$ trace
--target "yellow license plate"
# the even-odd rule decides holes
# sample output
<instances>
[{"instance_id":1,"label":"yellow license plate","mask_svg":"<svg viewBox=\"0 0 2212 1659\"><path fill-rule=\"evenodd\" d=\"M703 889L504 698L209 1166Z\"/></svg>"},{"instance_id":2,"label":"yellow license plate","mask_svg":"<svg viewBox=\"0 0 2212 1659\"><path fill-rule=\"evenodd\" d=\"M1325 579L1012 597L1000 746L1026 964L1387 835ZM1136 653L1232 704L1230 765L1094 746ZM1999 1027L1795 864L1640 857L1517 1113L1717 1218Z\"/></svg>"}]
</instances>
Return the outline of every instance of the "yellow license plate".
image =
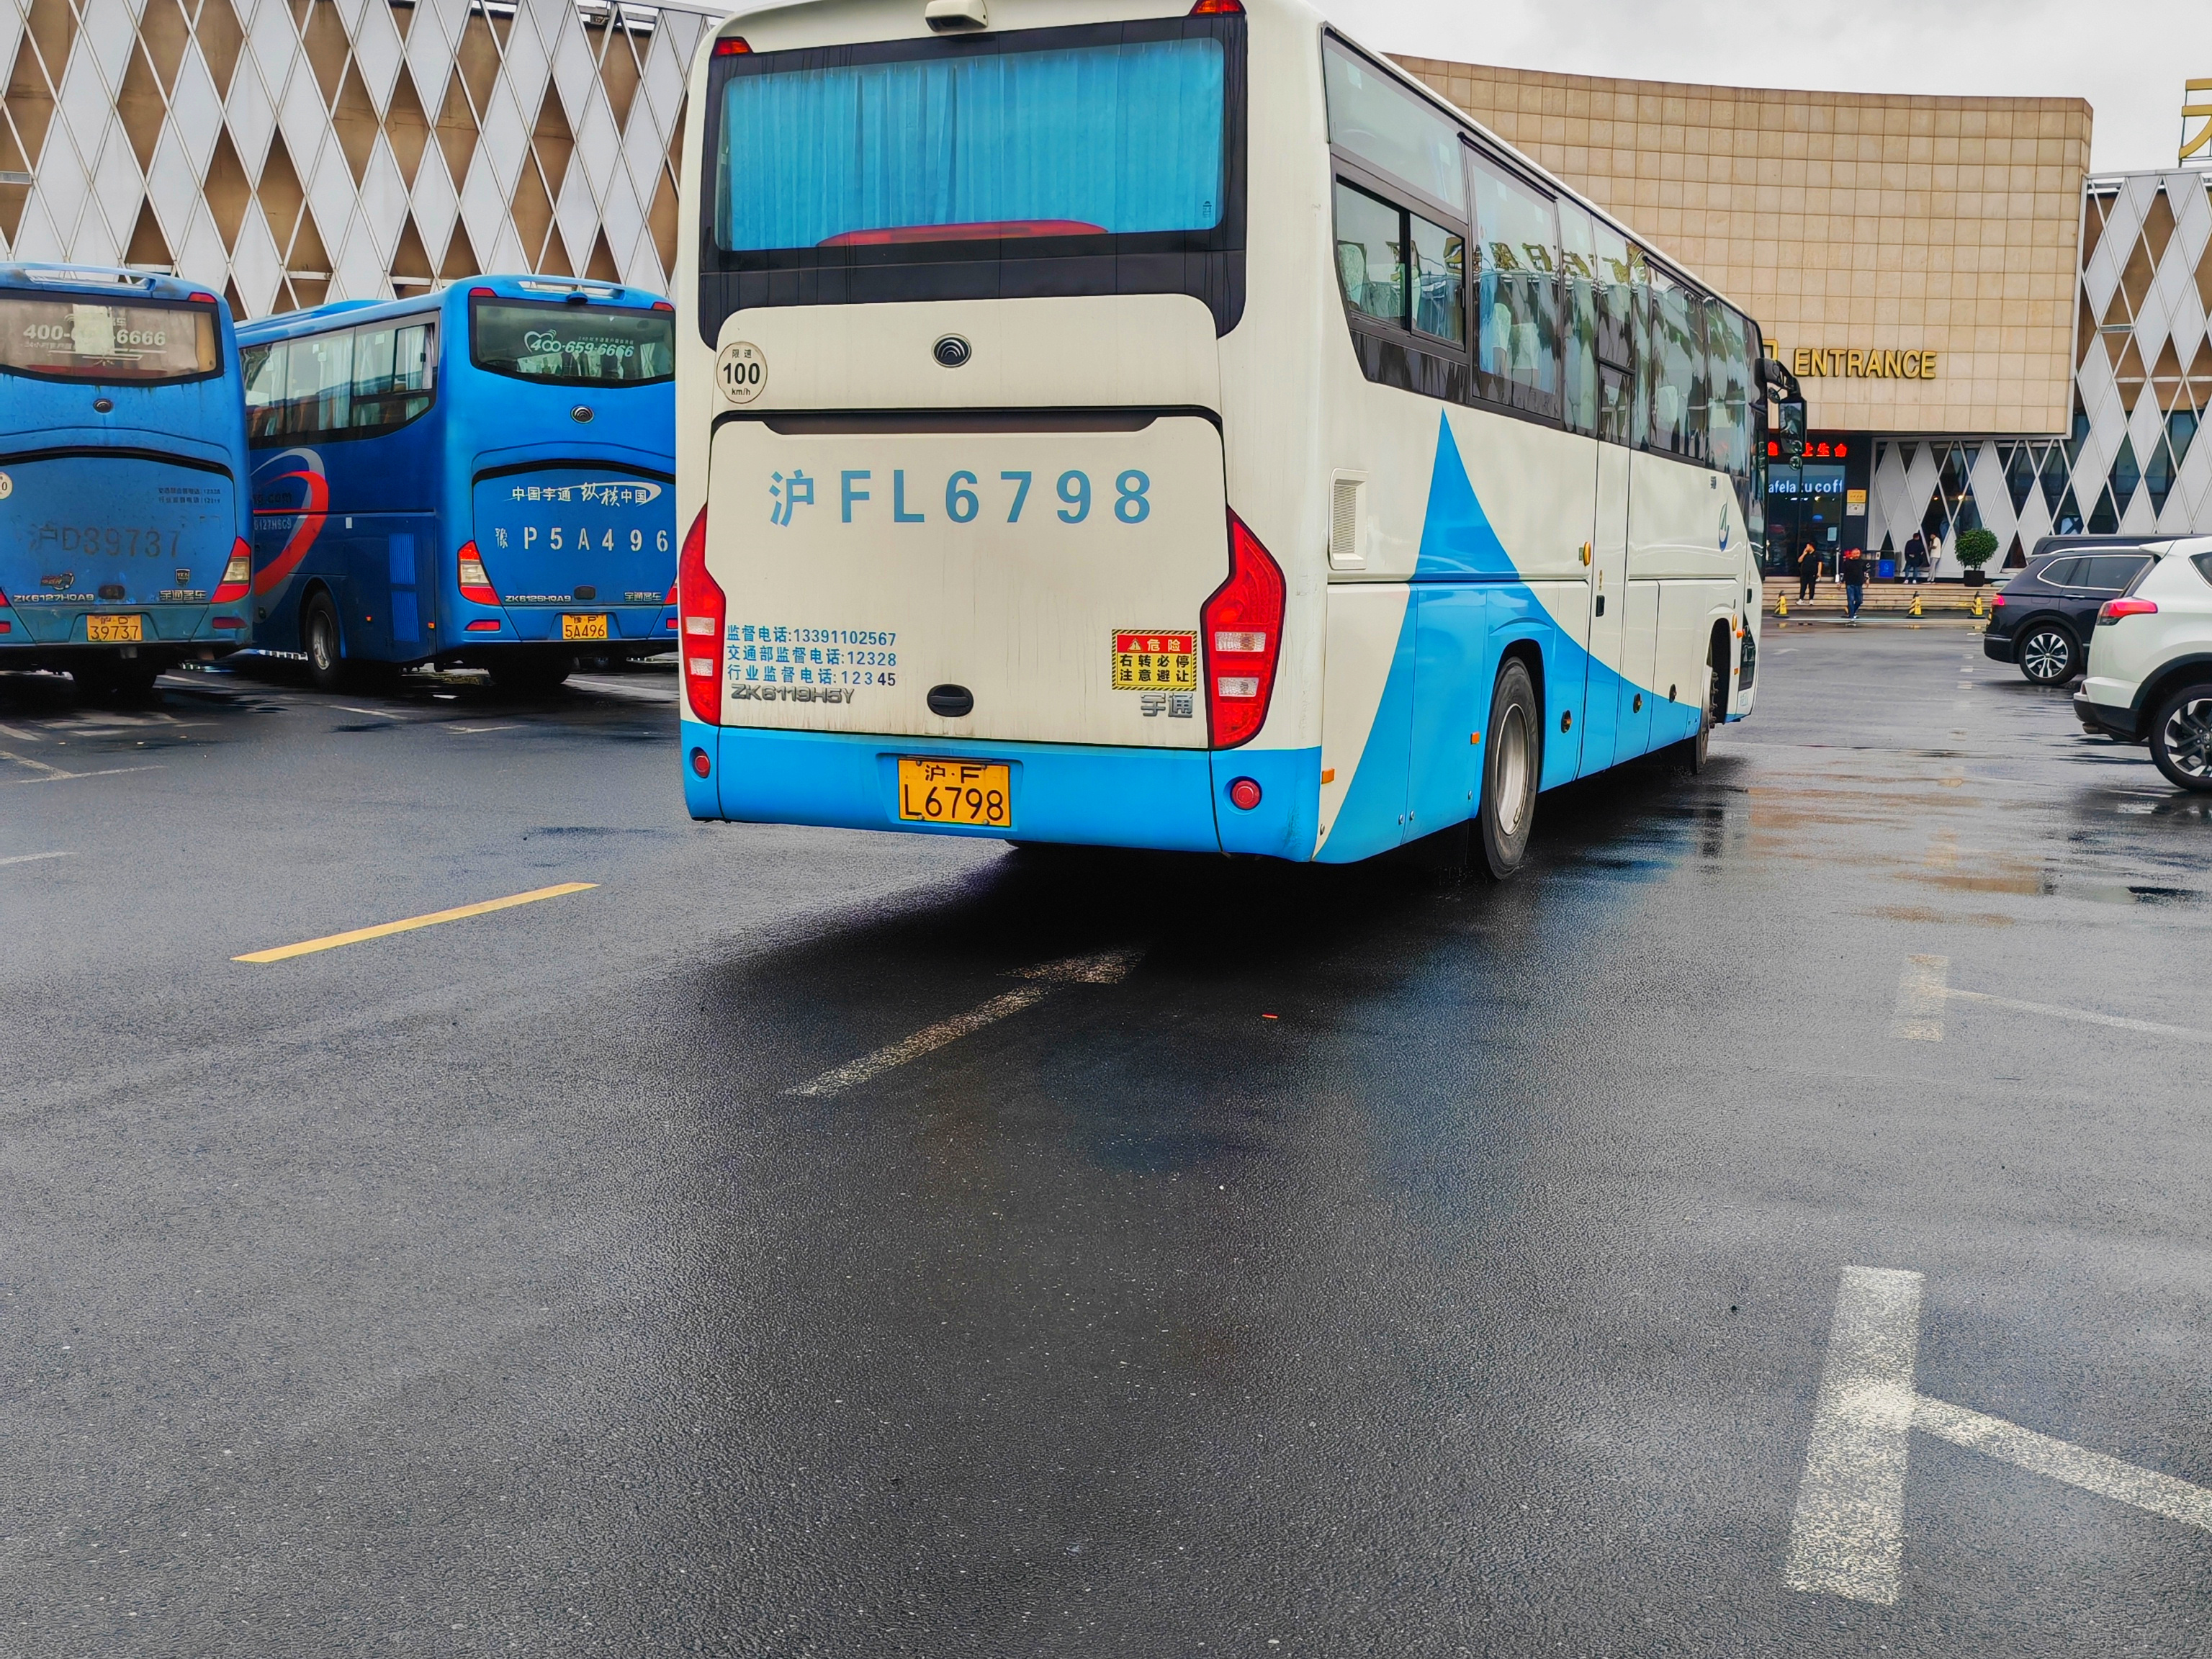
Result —
<instances>
[{"instance_id":1,"label":"yellow license plate","mask_svg":"<svg viewBox=\"0 0 2212 1659\"><path fill-rule=\"evenodd\" d=\"M1003 828L1011 827L1010 769L1008 764L945 759L902 757L898 760L899 817L904 821Z\"/></svg>"},{"instance_id":2,"label":"yellow license plate","mask_svg":"<svg viewBox=\"0 0 2212 1659\"><path fill-rule=\"evenodd\" d=\"M124 615L94 615L88 617L88 641L95 643L135 643L143 641L143 617L137 614Z\"/></svg>"},{"instance_id":3,"label":"yellow license plate","mask_svg":"<svg viewBox=\"0 0 2212 1659\"><path fill-rule=\"evenodd\" d=\"M563 614L562 638L565 641L606 641L609 637L609 617L605 613L587 615Z\"/></svg>"}]
</instances>

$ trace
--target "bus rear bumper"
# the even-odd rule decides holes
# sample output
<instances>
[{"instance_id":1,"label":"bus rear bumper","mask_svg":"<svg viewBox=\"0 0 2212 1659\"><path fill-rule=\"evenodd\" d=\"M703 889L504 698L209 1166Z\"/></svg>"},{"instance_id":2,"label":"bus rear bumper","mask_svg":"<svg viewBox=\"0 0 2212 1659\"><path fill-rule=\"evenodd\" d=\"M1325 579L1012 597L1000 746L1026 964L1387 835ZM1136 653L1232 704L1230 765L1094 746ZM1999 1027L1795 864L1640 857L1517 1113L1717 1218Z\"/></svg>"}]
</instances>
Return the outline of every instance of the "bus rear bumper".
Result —
<instances>
[{"instance_id":1,"label":"bus rear bumper","mask_svg":"<svg viewBox=\"0 0 2212 1659\"><path fill-rule=\"evenodd\" d=\"M877 735L797 732L709 726L686 719L682 725L685 802L692 817L1171 851L1248 853L1295 859L1310 857L1318 805L1318 750L1202 750L890 738ZM1004 827L933 825L898 817L897 760L902 756L1005 762L1010 769L1012 823ZM1225 792L1243 777L1260 784L1262 800L1249 811L1235 806ZM699 776L694 756L708 757L708 776Z\"/></svg>"}]
</instances>

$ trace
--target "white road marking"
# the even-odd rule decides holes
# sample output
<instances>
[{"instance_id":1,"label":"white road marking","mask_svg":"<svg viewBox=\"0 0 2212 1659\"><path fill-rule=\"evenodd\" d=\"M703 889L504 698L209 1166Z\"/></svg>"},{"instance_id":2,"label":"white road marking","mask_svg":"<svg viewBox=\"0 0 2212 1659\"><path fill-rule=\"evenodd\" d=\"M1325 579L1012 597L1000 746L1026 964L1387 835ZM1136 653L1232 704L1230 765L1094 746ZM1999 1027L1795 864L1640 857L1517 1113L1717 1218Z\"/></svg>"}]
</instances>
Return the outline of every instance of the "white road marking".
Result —
<instances>
[{"instance_id":1,"label":"white road marking","mask_svg":"<svg viewBox=\"0 0 2212 1659\"><path fill-rule=\"evenodd\" d=\"M0 724L0 736L4 736L13 740L23 742L33 742L40 740L38 736L3 724Z\"/></svg>"},{"instance_id":2,"label":"white road marking","mask_svg":"<svg viewBox=\"0 0 2212 1659\"><path fill-rule=\"evenodd\" d=\"M26 864L31 862L52 860L76 855L73 851L64 850L0 857L0 866Z\"/></svg>"},{"instance_id":3,"label":"white road marking","mask_svg":"<svg viewBox=\"0 0 2212 1659\"><path fill-rule=\"evenodd\" d=\"M1852 1266L1843 1270L1785 1567L1785 1581L1791 1589L1888 1606L1899 1599L1903 1540L1903 1485L1911 1429L2087 1491L2206 1531L2212 1531L2212 1491L1917 1392L1915 1375L1923 1276L1917 1272Z\"/></svg>"},{"instance_id":4,"label":"white road marking","mask_svg":"<svg viewBox=\"0 0 2212 1659\"><path fill-rule=\"evenodd\" d=\"M41 762L4 750L0 750L0 757L13 761L42 773L70 775L62 773L59 769Z\"/></svg>"},{"instance_id":5,"label":"white road marking","mask_svg":"<svg viewBox=\"0 0 2212 1659\"><path fill-rule=\"evenodd\" d=\"M635 684L573 674L568 683L572 685L598 692L655 702L672 703L677 700L677 692L672 687L656 688L650 684Z\"/></svg>"},{"instance_id":6,"label":"white road marking","mask_svg":"<svg viewBox=\"0 0 2212 1659\"><path fill-rule=\"evenodd\" d=\"M0 758L15 760L37 769L41 776L0 779L0 786L30 786L161 769L161 763L76 772L65 771L0 750Z\"/></svg>"},{"instance_id":7,"label":"white road marking","mask_svg":"<svg viewBox=\"0 0 2212 1659\"><path fill-rule=\"evenodd\" d=\"M1899 977L1893 1014L1893 1036L1900 1040L1941 1042L1943 1036L1943 1008L1949 959L1942 956L1917 955L1907 958Z\"/></svg>"},{"instance_id":8,"label":"white road marking","mask_svg":"<svg viewBox=\"0 0 2212 1659\"><path fill-rule=\"evenodd\" d=\"M2033 1431L2001 1419L1921 1395L1915 1400L1912 1425L1929 1434L2033 1472L2207 1531L2212 1531L2212 1492L2192 1484Z\"/></svg>"},{"instance_id":9,"label":"white road marking","mask_svg":"<svg viewBox=\"0 0 2212 1659\"><path fill-rule=\"evenodd\" d=\"M510 724L488 726L473 726L447 723L444 728L453 732L464 734L479 734L522 729L520 725Z\"/></svg>"},{"instance_id":10,"label":"white road marking","mask_svg":"<svg viewBox=\"0 0 2212 1659\"><path fill-rule=\"evenodd\" d=\"M375 718L390 720L398 723L411 723L414 717L388 710L370 709L345 705L328 705L327 707L341 712L349 712Z\"/></svg>"},{"instance_id":11,"label":"white road marking","mask_svg":"<svg viewBox=\"0 0 2212 1659\"><path fill-rule=\"evenodd\" d=\"M1015 977L1066 983L1110 984L1121 981L1144 955L1141 948L1112 951L1069 958L1016 971Z\"/></svg>"},{"instance_id":12,"label":"white road marking","mask_svg":"<svg viewBox=\"0 0 2212 1659\"><path fill-rule=\"evenodd\" d=\"M1792 1529L1785 1577L1791 1589L1887 1605L1899 1599L1902 1549L1903 1486L1914 1407L1914 1382L1923 1275L1904 1271L1846 1266L1839 1290Z\"/></svg>"},{"instance_id":13,"label":"white road marking","mask_svg":"<svg viewBox=\"0 0 2212 1659\"><path fill-rule=\"evenodd\" d=\"M1141 949L1127 949L1067 958L1015 971L1015 976L1034 981L998 995L965 1012L937 1024L786 1091L793 1096L826 1098L865 1083L885 1072L945 1046L989 1024L1047 999L1055 984L1112 984L1122 980L1144 954Z\"/></svg>"},{"instance_id":14,"label":"white road marking","mask_svg":"<svg viewBox=\"0 0 2212 1659\"><path fill-rule=\"evenodd\" d=\"M2212 1042L2212 1032L2084 1010L2018 1000L1948 987L1943 993L1947 997L2018 1011L2199 1042Z\"/></svg>"},{"instance_id":15,"label":"white road marking","mask_svg":"<svg viewBox=\"0 0 2212 1659\"><path fill-rule=\"evenodd\" d=\"M1051 991L1045 986L1025 986L1004 993L960 1015L933 1025L789 1091L792 1095L816 1097L833 1096L868 1081L884 1072L947 1045L985 1026L1044 1000Z\"/></svg>"}]
</instances>

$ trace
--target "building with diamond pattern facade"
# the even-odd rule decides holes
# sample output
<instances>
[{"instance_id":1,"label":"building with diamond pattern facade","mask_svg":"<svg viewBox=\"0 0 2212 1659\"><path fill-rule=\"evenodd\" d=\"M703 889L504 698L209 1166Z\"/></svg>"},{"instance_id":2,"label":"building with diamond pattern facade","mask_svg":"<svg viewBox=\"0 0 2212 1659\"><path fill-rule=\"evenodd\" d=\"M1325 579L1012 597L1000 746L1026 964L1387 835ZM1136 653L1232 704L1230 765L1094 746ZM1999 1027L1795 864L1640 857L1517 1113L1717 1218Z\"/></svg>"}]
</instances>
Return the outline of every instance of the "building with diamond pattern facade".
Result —
<instances>
[{"instance_id":1,"label":"building with diamond pattern facade","mask_svg":"<svg viewBox=\"0 0 2212 1659\"><path fill-rule=\"evenodd\" d=\"M452 0L0 0L0 255L165 268L222 290L241 319L343 298L392 297L481 270L532 270L604 278L665 291L676 237L676 162L689 58L709 19L690 9L528 0L513 5Z\"/></svg>"},{"instance_id":2,"label":"building with diamond pattern facade","mask_svg":"<svg viewBox=\"0 0 2212 1659\"><path fill-rule=\"evenodd\" d=\"M1960 531L1986 526L2014 558L2047 532L2212 531L2212 444L2193 441L2212 392L2212 173L2087 174L2091 112L2081 100L1896 97L1625 82L1403 58L1437 92L1617 214L1765 324L1776 353L1802 374L1818 454L1773 475L1767 503L1770 548L1899 550L1916 530L1948 558ZM540 0L0 0L0 257L148 265L221 288L242 319L342 298L387 298L488 270L587 276L667 291L677 232L677 163L688 60L719 6Z\"/></svg>"}]
</instances>

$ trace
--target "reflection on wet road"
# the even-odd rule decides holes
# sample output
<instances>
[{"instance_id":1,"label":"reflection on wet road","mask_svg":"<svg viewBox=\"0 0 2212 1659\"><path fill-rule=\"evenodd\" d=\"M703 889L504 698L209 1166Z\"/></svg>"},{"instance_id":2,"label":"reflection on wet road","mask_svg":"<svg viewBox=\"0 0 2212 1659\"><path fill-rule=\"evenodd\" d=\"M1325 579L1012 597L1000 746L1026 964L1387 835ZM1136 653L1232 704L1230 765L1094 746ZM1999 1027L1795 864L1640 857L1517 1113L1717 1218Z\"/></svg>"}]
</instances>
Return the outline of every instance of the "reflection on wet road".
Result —
<instances>
[{"instance_id":1,"label":"reflection on wet road","mask_svg":"<svg viewBox=\"0 0 2212 1659\"><path fill-rule=\"evenodd\" d=\"M685 822L668 676L606 675L532 704L453 683L340 701L222 674L167 680L156 707L82 712L47 683L0 687L1 786L0 835L9 1006L32 1010L0 1080L6 1153L8 1583L27 1651L1354 1654L2203 1650L2203 1532L1968 1443L1988 1421L2068 1463L2212 1484L2203 1029L2207 807L2167 791L2140 752L2081 738L2063 702L1988 665L1966 631L1790 629L1769 634L1759 717L1722 735L1701 777L1661 761L1542 798L1532 866L1509 887L1447 886L1412 866L1333 871ZM1823 1441L1850 1333L1838 1300L1847 1267L1915 1285L1901 1420ZM1826 1588L1793 1589L1794 1516L1844 1515L1863 1486L1894 1535L1844 1528ZM230 957L574 883L592 890L258 965ZM1809 1485L1808 1447L1844 1460Z\"/></svg>"}]
</instances>

